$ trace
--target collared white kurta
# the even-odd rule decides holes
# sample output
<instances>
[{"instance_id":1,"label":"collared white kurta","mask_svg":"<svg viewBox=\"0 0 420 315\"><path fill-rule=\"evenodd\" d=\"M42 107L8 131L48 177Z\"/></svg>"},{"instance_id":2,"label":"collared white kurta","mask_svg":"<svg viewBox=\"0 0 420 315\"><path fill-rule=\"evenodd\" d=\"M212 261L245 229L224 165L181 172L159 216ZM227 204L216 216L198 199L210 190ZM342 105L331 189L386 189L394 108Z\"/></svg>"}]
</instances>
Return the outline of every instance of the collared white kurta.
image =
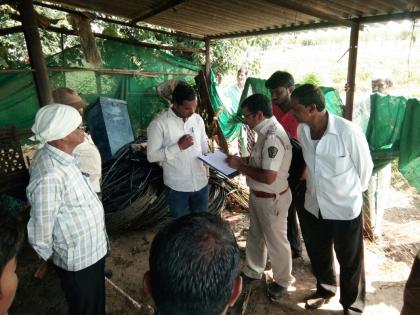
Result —
<instances>
[{"instance_id":1,"label":"collared white kurta","mask_svg":"<svg viewBox=\"0 0 420 315\"><path fill-rule=\"evenodd\" d=\"M194 114L185 121L176 115L173 110L169 108L156 117L149 125L147 131L148 140L147 147L147 157L149 162L160 162L163 168L164 184L174 190L184 192L192 192L201 190L208 184L207 169L198 157L208 152L208 145L204 122L198 114ZM178 140L186 134L190 134L194 140L194 144L185 150L181 150L178 145Z\"/></svg>"},{"instance_id":2,"label":"collared white kurta","mask_svg":"<svg viewBox=\"0 0 420 315\"><path fill-rule=\"evenodd\" d=\"M352 220L360 214L362 203L362 192L367 189L373 166L368 144L364 134L359 126L345 119L329 114L328 119L328 125L322 138L318 141L311 140L310 126L301 123L298 128L298 135L307 167L307 189L305 197L305 209L317 217L320 209L323 219L342 220Z\"/></svg>"}]
</instances>

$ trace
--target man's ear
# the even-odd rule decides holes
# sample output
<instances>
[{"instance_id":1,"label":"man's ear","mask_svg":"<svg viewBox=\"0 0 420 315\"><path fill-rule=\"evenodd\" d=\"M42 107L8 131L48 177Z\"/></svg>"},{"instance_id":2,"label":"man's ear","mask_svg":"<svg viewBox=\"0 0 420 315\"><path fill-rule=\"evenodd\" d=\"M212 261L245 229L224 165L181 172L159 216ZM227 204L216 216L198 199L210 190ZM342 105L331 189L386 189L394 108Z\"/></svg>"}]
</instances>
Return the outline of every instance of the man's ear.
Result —
<instances>
[{"instance_id":1,"label":"man's ear","mask_svg":"<svg viewBox=\"0 0 420 315\"><path fill-rule=\"evenodd\" d=\"M311 113L311 114L318 111L315 104L311 104L309 107L309 113Z\"/></svg>"},{"instance_id":2,"label":"man's ear","mask_svg":"<svg viewBox=\"0 0 420 315\"><path fill-rule=\"evenodd\" d=\"M146 272L145 273L143 279L143 290L145 294L151 297L152 297L151 288L150 271L150 270Z\"/></svg>"},{"instance_id":3,"label":"man's ear","mask_svg":"<svg viewBox=\"0 0 420 315\"><path fill-rule=\"evenodd\" d=\"M242 277L239 275L234 281L234 282L231 294L228 302L228 306L231 307L235 304L239 297L242 291L243 283Z\"/></svg>"}]
</instances>

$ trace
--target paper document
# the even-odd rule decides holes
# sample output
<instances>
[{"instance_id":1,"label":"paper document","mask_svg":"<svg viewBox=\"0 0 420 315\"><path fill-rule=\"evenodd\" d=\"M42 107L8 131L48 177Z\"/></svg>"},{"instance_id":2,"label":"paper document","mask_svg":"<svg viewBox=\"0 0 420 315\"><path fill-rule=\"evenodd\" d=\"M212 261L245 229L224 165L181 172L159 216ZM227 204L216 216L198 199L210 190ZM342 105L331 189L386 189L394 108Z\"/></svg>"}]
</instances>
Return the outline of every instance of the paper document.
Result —
<instances>
[{"instance_id":1,"label":"paper document","mask_svg":"<svg viewBox=\"0 0 420 315\"><path fill-rule=\"evenodd\" d=\"M205 155L200 156L199 159L223 175L231 178L239 174L239 172L228 165L226 161L227 157L227 156L224 152L220 151L216 151L216 152Z\"/></svg>"}]
</instances>

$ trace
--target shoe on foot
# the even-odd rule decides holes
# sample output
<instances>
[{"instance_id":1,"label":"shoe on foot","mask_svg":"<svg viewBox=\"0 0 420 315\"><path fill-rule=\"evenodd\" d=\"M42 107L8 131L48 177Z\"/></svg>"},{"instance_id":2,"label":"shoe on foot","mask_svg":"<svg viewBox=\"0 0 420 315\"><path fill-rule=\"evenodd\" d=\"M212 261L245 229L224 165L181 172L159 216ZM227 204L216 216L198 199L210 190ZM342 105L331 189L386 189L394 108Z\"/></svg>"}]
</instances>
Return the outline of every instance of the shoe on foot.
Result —
<instances>
[{"instance_id":1,"label":"shoe on foot","mask_svg":"<svg viewBox=\"0 0 420 315\"><path fill-rule=\"evenodd\" d=\"M317 293L315 293L306 300L305 307L307 309L317 309L321 307L323 305L329 303L330 299L330 297L324 297Z\"/></svg>"},{"instance_id":2,"label":"shoe on foot","mask_svg":"<svg viewBox=\"0 0 420 315\"><path fill-rule=\"evenodd\" d=\"M110 278L112 277L113 273L112 269L108 268L105 268L104 271L105 277Z\"/></svg>"},{"instance_id":3,"label":"shoe on foot","mask_svg":"<svg viewBox=\"0 0 420 315\"><path fill-rule=\"evenodd\" d=\"M243 272L240 273L240 274L243 280L243 284L245 285L249 284L254 283L259 280L261 279L259 279L253 278L248 276Z\"/></svg>"},{"instance_id":4,"label":"shoe on foot","mask_svg":"<svg viewBox=\"0 0 420 315\"><path fill-rule=\"evenodd\" d=\"M285 295L287 292L287 288L281 286L275 282L271 282L268 286L267 291L268 296L272 299L278 299Z\"/></svg>"},{"instance_id":5,"label":"shoe on foot","mask_svg":"<svg viewBox=\"0 0 420 315\"><path fill-rule=\"evenodd\" d=\"M302 253L298 251L292 251L292 259L300 258L302 255Z\"/></svg>"}]
</instances>

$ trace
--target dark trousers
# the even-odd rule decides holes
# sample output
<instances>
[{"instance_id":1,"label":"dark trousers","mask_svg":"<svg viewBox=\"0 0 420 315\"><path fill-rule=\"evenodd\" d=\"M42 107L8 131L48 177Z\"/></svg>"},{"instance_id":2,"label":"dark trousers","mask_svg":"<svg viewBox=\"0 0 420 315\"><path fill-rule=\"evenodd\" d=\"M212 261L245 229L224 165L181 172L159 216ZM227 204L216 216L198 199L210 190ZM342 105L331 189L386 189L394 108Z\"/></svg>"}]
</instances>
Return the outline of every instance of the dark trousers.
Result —
<instances>
[{"instance_id":1,"label":"dark trousers","mask_svg":"<svg viewBox=\"0 0 420 315\"><path fill-rule=\"evenodd\" d=\"M405 286L404 295L404 302L402 310L400 315L413 315L420 314L420 250L414 260L411 272Z\"/></svg>"},{"instance_id":2,"label":"dark trousers","mask_svg":"<svg viewBox=\"0 0 420 315\"><path fill-rule=\"evenodd\" d=\"M165 186L166 190L167 203L173 217L176 218L180 217L189 213L200 212L207 212L208 208L209 186L207 185L199 191L191 192L183 192L177 191Z\"/></svg>"},{"instance_id":3,"label":"dark trousers","mask_svg":"<svg viewBox=\"0 0 420 315\"><path fill-rule=\"evenodd\" d=\"M288 211L287 224L287 237L289 241L291 248L292 256L296 257L301 255L302 249L301 243L300 230L297 219L297 213L300 220L299 214L304 210L304 201L306 186L305 181L302 181L298 186L292 190L292 202L290 206Z\"/></svg>"},{"instance_id":4,"label":"dark trousers","mask_svg":"<svg viewBox=\"0 0 420 315\"><path fill-rule=\"evenodd\" d=\"M74 272L70 271L67 271L56 266L56 269L61 282L61 286L65 294L65 296L68 306L68 315L105 315L105 293L104 258L103 258L93 265L82 270Z\"/></svg>"},{"instance_id":5,"label":"dark trousers","mask_svg":"<svg viewBox=\"0 0 420 315\"><path fill-rule=\"evenodd\" d=\"M305 210L299 215L303 236L310 261L311 261L312 269L317 281L317 293L325 297L330 297L335 295L337 285L334 264L333 247L340 266L340 302L344 309L349 309L358 312L362 312L365 304L365 278L364 263L362 214L352 220L327 220L322 218L318 218Z\"/></svg>"}]
</instances>

